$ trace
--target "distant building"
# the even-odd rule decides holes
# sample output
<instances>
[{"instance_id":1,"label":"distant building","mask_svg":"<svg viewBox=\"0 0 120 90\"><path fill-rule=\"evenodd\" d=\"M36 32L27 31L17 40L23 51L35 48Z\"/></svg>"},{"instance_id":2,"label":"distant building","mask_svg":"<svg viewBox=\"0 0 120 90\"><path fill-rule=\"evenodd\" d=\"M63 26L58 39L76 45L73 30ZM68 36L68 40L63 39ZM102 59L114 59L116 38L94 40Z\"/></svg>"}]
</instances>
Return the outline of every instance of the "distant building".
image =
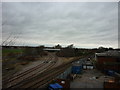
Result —
<instances>
[{"instance_id":1,"label":"distant building","mask_svg":"<svg viewBox=\"0 0 120 90\"><path fill-rule=\"evenodd\" d=\"M62 49L57 49L47 48L42 49L45 51L53 52L60 51Z\"/></svg>"},{"instance_id":2,"label":"distant building","mask_svg":"<svg viewBox=\"0 0 120 90\"><path fill-rule=\"evenodd\" d=\"M109 51L102 53L97 53L96 52L95 57L97 64L96 62L96 67L100 70L104 71L107 70L112 70L118 72L120 72L120 51L116 51L112 50L114 51Z\"/></svg>"}]
</instances>

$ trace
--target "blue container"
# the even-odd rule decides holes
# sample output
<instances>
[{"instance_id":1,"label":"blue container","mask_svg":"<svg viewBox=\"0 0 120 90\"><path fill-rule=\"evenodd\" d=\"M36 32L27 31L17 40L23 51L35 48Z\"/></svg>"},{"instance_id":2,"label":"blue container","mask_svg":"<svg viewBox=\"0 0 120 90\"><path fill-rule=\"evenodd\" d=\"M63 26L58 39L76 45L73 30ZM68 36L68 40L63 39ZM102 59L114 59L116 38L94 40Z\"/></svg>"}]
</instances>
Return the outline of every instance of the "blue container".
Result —
<instances>
[{"instance_id":1,"label":"blue container","mask_svg":"<svg viewBox=\"0 0 120 90\"><path fill-rule=\"evenodd\" d=\"M104 70L104 71L107 75L112 76L115 74L115 71L111 70Z\"/></svg>"},{"instance_id":2,"label":"blue container","mask_svg":"<svg viewBox=\"0 0 120 90\"><path fill-rule=\"evenodd\" d=\"M114 71L110 70L108 70L107 74L110 76L112 76L116 73Z\"/></svg>"},{"instance_id":3,"label":"blue container","mask_svg":"<svg viewBox=\"0 0 120 90\"><path fill-rule=\"evenodd\" d=\"M80 74L82 70L82 66L72 66L72 73L75 74Z\"/></svg>"},{"instance_id":4,"label":"blue container","mask_svg":"<svg viewBox=\"0 0 120 90\"><path fill-rule=\"evenodd\" d=\"M63 87L57 83L53 84L50 84L48 88L50 90L62 90Z\"/></svg>"}]
</instances>

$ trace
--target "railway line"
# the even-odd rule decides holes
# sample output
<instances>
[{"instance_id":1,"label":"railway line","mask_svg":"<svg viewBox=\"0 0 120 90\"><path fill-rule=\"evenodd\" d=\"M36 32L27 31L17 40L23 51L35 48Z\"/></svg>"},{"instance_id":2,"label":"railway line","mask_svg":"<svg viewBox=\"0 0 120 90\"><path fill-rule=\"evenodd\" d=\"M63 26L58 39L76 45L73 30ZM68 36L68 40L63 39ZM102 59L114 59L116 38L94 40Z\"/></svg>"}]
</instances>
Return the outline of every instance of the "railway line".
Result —
<instances>
[{"instance_id":1,"label":"railway line","mask_svg":"<svg viewBox=\"0 0 120 90\"><path fill-rule=\"evenodd\" d=\"M61 73L65 71L65 69L66 69L71 65L72 61L68 62L70 63L66 63L56 66L56 63L44 63L37 65L37 66L30 69L24 72L17 75L13 76L14 77L10 79L6 81L5 81L3 85L6 85L2 88L39 88L43 87L49 83L57 76ZM44 61L52 61L56 62L57 61L57 57L53 54L51 54L50 53L49 58L48 58Z\"/></svg>"},{"instance_id":2,"label":"railway line","mask_svg":"<svg viewBox=\"0 0 120 90\"><path fill-rule=\"evenodd\" d=\"M66 68L70 66L70 64L63 64L65 65L61 65L55 68L52 68L50 71L50 69L45 71L45 72L42 73L36 76L37 77L30 78L27 80L19 83L15 85L10 87L11 88L39 88L43 87L54 79L56 76L65 71Z\"/></svg>"},{"instance_id":3,"label":"railway line","mask_svg":"<svg viewBox=\"0 0 120 90\"><path fill-rule=\"evenodd\" d=\"M52 71L54 72L47 75L43 78L38 81L38 82L31 86L31 88L43 88L48 84L57 76L61 73L65 71L67 67L71 66L70 65L66 65L65 67L57 69L58 70Z\"/></svg>"},{"instance_id":4,"label":"railway line","mask_svg":"<svg viewBox=\"0 0 120 90\"><path fill-rule=\"evenodd\" d=\"M31 78L32 78L38 75L39 74L40 74L45 71L48 70L53 67L56 63L43 63L41 64L40 64L32 68L21 73L14 76L10 79L4 80L3 83L3 88L8 88L14 86L15 86L15 85L30 79ZM57 57L53 56L54 55L49 55L49 57L44 61L52 61L56 62Z\"/></svg>"}]
</instances>

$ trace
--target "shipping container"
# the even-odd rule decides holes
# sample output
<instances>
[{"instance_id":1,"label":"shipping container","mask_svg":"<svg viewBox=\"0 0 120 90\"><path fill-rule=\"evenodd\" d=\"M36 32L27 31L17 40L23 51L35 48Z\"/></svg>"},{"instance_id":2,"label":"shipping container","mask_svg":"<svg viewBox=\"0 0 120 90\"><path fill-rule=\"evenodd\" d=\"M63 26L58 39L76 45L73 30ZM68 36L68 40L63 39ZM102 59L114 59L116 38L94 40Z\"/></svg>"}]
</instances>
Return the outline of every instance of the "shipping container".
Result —
<instances>
[{"instance_id":1,"label":"shipping container","mask_svg":"<svg viewBox=\"0 0 120 90\"><path fill-rule=\"evenodd\" d=\"M57 78L66 79L71 72L72 68L71 70L72 66L71 66L64 71L64 72L57 76Z\"/></svg>"},{"instance_id":2,"label":"shipping container","mask_svg":"<svg viewBox=\"0 0 120 90\"><path fill-rule=\"evenodd\" d=\"M62 90L63 87L59 84L57 83L53 84L50 84L48 87L49 90Z\"/></svg>"},{"instance_id":3,"label":"shipping container","mask_svg":"<svg viewBox=\"0 0 120 90\"><path fill-rule=\"evenodd\" d=\"M80 74L82 71L82 65L79 66L75 65L77 66L72 66L72 73L75 74Z\"/></svg>"}]
</instances>

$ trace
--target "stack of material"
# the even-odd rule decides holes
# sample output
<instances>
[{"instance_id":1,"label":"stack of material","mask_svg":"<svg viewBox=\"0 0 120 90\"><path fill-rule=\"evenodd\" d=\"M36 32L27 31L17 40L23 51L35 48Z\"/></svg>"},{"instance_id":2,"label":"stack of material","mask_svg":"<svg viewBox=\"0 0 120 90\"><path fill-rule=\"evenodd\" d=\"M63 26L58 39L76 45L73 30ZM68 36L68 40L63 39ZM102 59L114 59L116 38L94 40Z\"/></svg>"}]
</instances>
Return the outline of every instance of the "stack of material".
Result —
<instances>
[{"instance_id":1,"label":"stack of material","mask_svg":"<svg viewBox=\"0 0 120 90\"><path fill-rule=\"evenodd\" d=\"M104 88L119 88L120 90L120 82L117 82L114 77L110 77L112 78L106 78L104 82Z\"/></svg>"}]
</instances>

